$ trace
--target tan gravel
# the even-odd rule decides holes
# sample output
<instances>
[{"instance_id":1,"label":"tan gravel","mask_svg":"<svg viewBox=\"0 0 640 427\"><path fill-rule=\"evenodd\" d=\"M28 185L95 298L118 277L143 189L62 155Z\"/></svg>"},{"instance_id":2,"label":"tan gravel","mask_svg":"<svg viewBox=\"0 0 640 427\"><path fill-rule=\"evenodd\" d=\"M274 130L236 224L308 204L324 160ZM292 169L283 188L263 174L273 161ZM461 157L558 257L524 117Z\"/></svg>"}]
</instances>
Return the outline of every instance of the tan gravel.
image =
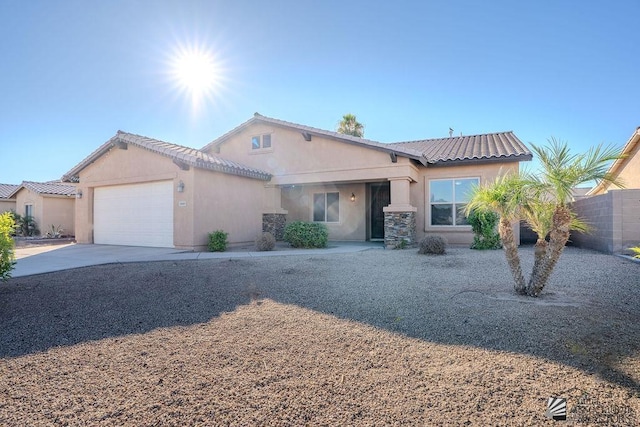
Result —
<instances>
[{"instance_id":1,"label":"tan gravel","mask_svg":"<svg viewBox=\"0 0 640 427\"><path fill-rule=\"evenodd\" d=\"M502 253L454 249L444 257L422 257L411 251L369 251L360 254L108 265L10 280L0 288L0 426L77 425L399 425L561 425L544 417L547 397L566 397L570 414L564 425L638 425L640 412L640 291L638 284L640 265L615 257L568 248L543 296L537 300L513 296Z\"/></svg>"}]
</instances>

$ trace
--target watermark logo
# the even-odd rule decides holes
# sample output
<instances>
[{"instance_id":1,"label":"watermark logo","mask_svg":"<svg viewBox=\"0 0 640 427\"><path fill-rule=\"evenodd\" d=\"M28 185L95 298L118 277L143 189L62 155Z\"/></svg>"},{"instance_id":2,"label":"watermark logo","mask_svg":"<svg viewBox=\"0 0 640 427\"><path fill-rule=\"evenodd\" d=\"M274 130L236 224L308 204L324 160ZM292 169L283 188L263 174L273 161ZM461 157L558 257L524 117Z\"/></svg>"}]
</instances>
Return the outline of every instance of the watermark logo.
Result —
<instances>
[{"instance_id":1,"label":"watermark logo","mask_svg":"<svg viewBox=\"0 0 640 427\"><path fill-rule=\"evenodd\" d=\"M547 409L545 413L545 417L558 421L567 419L567 404L565 398L550 397L547 402Z\"/></svg>"}]
</instances>

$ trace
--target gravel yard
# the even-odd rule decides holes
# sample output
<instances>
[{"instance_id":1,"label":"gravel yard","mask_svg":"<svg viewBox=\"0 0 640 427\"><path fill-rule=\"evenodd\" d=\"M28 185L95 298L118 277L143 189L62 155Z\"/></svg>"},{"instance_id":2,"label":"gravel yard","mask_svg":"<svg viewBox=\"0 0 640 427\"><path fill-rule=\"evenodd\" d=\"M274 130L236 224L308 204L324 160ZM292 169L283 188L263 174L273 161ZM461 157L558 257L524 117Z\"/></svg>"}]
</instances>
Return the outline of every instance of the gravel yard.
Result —
<instances>
[{"instance_id":1,"label":"gravel yard","mask_svg":"<svg viewBox=\"0 0 640 427\"><path fill-rule=\"evenodd\" d=\"M372 425L562 425L544 417L548 397L567 398L568 414L565 425L640 425L640 264L621 258L568 247L540 299L515 296L503 252L452 248L446 256L421 256L414 250L376 250L340 255L308 255L106 265L13 279L0 285L0 426L126 425ZM525 272L530 270L533 249L521 249Z\"/></svg>"}]
</instances>

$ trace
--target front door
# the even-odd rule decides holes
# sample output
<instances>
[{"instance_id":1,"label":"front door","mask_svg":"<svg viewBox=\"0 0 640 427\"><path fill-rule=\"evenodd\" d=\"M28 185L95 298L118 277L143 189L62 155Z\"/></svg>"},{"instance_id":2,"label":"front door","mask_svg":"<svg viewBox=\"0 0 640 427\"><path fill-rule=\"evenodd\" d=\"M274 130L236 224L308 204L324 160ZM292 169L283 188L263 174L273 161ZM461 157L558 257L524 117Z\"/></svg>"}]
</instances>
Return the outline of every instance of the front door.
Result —
<instances>
[{"instance_id":1,"label":"front door","mask_svg":"<svg viewBox=\"0 0 640 427\"><path fill-rule=\"evenodd\" d=\"M380 239L384 239L384 215L383 208L390 204L390 185L387 181L386 183L370 184L370 199L371 203L370 208L370 224L371 228L370 233L370 239L375 240Z\"/></svg>"}]
</instances>

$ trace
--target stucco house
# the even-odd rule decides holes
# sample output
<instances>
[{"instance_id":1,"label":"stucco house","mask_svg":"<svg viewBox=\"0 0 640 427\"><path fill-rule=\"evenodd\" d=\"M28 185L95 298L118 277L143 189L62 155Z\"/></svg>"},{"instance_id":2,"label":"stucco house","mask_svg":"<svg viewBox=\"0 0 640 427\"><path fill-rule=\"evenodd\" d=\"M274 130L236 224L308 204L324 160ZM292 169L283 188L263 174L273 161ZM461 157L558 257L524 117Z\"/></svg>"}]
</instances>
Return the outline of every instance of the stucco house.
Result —
<instances>
[{"instance_id":1,"label":"stucco house","mask_svg":"<svg viewBox=\"0 0 640 427\"><path fill-rule=\"evenodd\" d=\"M0 184L0 214L9 211L16 211L16 200L14 196L15 191L20 187L19 185L9 184Z\"/></svg>"},{"instance_id":2,"label":"stucco house","mask_svg":"<svg viewBox=\"0 0 640 427\"><path fill-rule=\"evenodd\" d=\"M77 184L75 239L80 243L94 243L203 249L206 245L208 232L220 229L229 233L229 243L251 242L264 229L281 239L286 222L297 220L325 222L331 240L381 240L391 247L404 239L411 244L430 232L444 235L452 243L471 243L473 234L458 210L464 204L471 185L491 180L499 174L519 169L519 162L531 159L531 151L511 132L394 143L382 143L267 117L256 113L252 118L198 150L120 131L66 174L62 180Z\"/></svg>"},{"instance_id":3,"label":"stucco house","mask_svg":"<svg viewBox=\"0 0 640 427\"><path fill-rule=\"evenodd\" d=\"M75 185L56 181L52 182L40 182L24 181L9 195L15 199L15 211L20 215L33 217L42 233L46 232L51 226L60 227L64 230L62 234L73 236L75 228Z\"/></svg>"},{"instance_id":4,"label":"stucco house","mask_svg":"<svg viewBox=\"0 0 640 427\"><path fill-rule=\"evenodd\" d=\"M616 160L610 167L608 171L614 178L621 180L625 189L640 189L640 127L638 127L626 143L622 150L623 158ZM587 196L591 196L603 194L612 189L618 189L618 187L609 183L604 182L600 182L587 193Z\"/></svg>"}]
</instances>

